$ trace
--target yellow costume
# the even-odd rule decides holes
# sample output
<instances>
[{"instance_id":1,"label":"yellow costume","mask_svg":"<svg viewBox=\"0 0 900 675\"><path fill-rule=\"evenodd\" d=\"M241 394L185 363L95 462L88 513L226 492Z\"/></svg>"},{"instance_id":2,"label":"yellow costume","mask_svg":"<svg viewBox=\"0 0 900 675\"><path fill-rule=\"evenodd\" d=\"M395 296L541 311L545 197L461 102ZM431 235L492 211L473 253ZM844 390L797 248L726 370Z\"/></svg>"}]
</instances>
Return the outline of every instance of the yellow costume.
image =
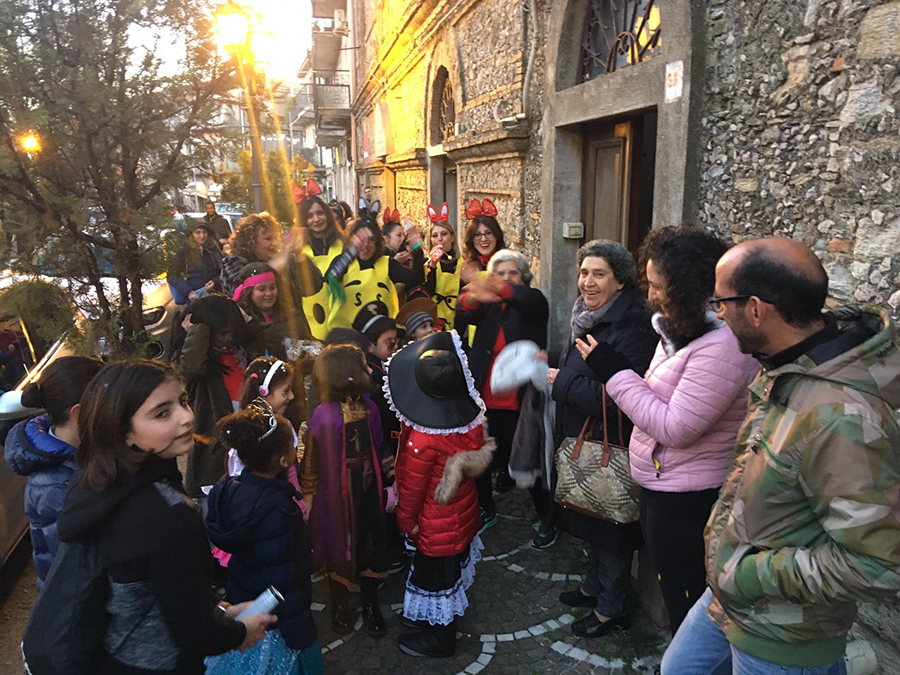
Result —
<instances>
[{"instance_id":1,"label":"yellow costume","mask_svg":"<svg viewBox=\"0 0 900 675\"><path fill-rule=\"evenodd\" d=\"M303 310L308 322L312 336L317 340L324 340L327 333L327 322L331 306L326 283L317 294L302 298ZM331 244L326 254L315 256L312 249L308 244L303 247L302 252L312 259L319 271L324 275L333 260L343 252L344 245L342 239L338 238Z\"/></svg>"},{"instance_id":2,"label":"yellow costume","mask_svg":"<svg viewBox=\"0 0 900 675\"><path fill-rule=\"evenodd\" d=\"M380 301L386 305L390 317L396 317L399 305L396 287L390 278L389 269L390 257L381 255L372 267L362 269L358 260L353 260L341 281L347 300L341 304L336 303L332 304L327 323L328 330L339 327L352 327L353 322L361 308L369 302Z\"/></svg>"},{"instance_id":3,"label":"yellow costume","mask_svg":"<svg viewBox=\"0 0 900 675\"><path fill-rule=\"evenodd\" d=\"M443 319L446 331L453 330L456 307L461 284L460 273L462 266L458 258L454 264L452 272L445 272L440 261L435 267L436 277L435 289L433 300L437 306L438 318ZM428 271L426 268L426 276Z\"/></svg>"}]
</instances>

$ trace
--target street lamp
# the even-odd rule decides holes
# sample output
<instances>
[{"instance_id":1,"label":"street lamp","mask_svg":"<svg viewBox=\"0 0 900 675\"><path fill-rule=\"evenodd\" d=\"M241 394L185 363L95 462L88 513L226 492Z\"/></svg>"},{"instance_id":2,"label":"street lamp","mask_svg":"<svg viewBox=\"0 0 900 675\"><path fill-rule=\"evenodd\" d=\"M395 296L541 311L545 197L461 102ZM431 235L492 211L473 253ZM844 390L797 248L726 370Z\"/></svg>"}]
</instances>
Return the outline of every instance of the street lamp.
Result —
<instances>
[{"instance_id":1,"label":"street lamp","mask_svg":"<svg viewBox=\"0 0 900 675\"><path fill-rule=\"evenodd\" d=\"M217 33L220 45L230 53L246 45L249 40L250 24L249 17L244 9L235 2L227 2L216 10L216 21Z\"/></svg>"},{"instance_id":2,"label":"street lamp","mask_svg":"<svg viewBox=\"0 0 900 675\"><path fill-rule=\"evenodd\" d=\"M243 69L246 63L250 72L249 86L245 78L243 84L245 100L250 118L252 192L254 212L264 211L264 195L261 174L262 148L259 129L259 119L256 113L256 66L251 41L252 35L250 18L246 9L232 0L216 8L215 16L218 39L221 46L236 60L238 68Z\"/></svg>"},{"instance_id":3,"label":"street lamp","mask_svg":"<svg viewBox=\"0 0 900 675\"><path fill-rule=\"evenodd\" d=\"M30 156L39 153L41 150L41 144L40 139L35 133L29 132L19 137L19 144L22 150Z\"/></svg>"}]
</instances>

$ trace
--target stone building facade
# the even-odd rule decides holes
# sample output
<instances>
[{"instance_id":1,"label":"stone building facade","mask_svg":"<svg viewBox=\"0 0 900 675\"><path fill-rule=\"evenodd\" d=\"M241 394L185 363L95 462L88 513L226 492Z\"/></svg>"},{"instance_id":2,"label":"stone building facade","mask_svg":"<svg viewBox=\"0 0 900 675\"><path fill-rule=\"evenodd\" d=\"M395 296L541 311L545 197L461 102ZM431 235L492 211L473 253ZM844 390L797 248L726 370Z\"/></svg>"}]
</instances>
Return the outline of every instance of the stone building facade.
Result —
<instances>
[{"instance_id":1,"label":"stone building facade","mask_svg":"<svg viewBox=\"0 0 900 675\"><path fill-rule=\"evenodd\" d=\"M355 0L357 94L353 107L358 190L370 185L376 196L425 225L425 204L450 201L453 221L464 228L463 209L469 198L488 196L496 202L509 244L532 256L538 283L551 300L551 336L557 343L566 333L575 287L575 253L587 237L613 237L635 250L647 228L687 222L698 224L734 241L763 236L787 236L807 242L824 261L831 278L829 303L874 302L900 314L900 92L900 0L424 0ZM898 662L898 603L865 608L859 629L876 643L882 664Z\"/></svg>"}]
</instances>

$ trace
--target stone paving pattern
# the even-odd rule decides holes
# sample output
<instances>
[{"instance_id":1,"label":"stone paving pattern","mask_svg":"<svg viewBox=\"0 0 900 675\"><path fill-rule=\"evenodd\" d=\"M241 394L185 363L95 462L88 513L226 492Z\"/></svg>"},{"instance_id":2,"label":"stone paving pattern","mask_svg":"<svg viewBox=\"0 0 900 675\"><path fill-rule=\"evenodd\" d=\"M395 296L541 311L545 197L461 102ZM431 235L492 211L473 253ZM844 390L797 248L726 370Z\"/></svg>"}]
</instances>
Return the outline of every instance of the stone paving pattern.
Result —
<instances>
[{"instance_id":1,"label":"stone paving pattern","mask_svg":"<svg viewBox=\"0 0 900 675\"><path fill-rule=\"evenodd\" d=\"M396 645L396 635L406 631L393 613L401 610L406 573L392 575L378 594L388 625L387 635L377 640L357 631L342 638L331 629L328 587L324 580L314 583L314 606L327 672L349 675L376 673L430 674L479 673L505 675L528 675L540 673L595 673L599 674L654 673L668 637L631 603L634 613L633 626L596 640L576 638L568 625L588 611L564 606L557 601L560 592L578 586L587 558L582 542L563 534L553 548L538 551L531 547L534 513L529 495L517 489L498 497L499 524L483 533L484 558L478 565L474 584L468 595L471 607L458 623L459 637L455 656L449 659L421 659L402 654Z\"/></svg>"},{"instance_id":2,"label":"stone paving pattern","mask_svg":"<svg viewBox=\"0 0 900 675\"><path fill-rule=\"evenodd\" d=\"M331 629L328 586L322 579L313 583L314 606L327 673L346 675L444 674L527 675L542 673L595 673L605 675L652 673L659 660L667 636L635 608L635 624L627 631L618 630L599 640L576 639L568 625L588 610L567 608L558 602L559 592L576 587L587 558L580 541L563 535L554 547L541 551L531 548L533 511L528 493L517 490L498 496L499 524L483 533L485 559L478 564L475 582L469 593L470 608L459 624L460 633L455 657L448 659L419 659L400 653L395 637L405 630L390 610L400 611L406 574L391 575L379 593L388 625L387 635L377 640L356 631L342 638ZM0 579L0 674L23 673L19 641L37 594L29 543L26 539L4 567ZM630 606L637 608L636 597Z\"/></svg>"}]
</instances>

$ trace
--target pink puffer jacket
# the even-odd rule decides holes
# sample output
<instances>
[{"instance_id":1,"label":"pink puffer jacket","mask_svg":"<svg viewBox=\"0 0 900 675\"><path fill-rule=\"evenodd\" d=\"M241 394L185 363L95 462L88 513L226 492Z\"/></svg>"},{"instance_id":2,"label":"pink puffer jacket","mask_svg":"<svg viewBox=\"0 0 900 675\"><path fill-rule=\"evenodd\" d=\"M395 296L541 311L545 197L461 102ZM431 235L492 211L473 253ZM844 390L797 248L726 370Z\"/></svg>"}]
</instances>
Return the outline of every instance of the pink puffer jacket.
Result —
<instances>
[{"instance_id":1,"label":"pink puffer jacket","mask_svg":"<svg viewBox=\"0 0 900 675\"><path fill-rule=\"evenodd\" d=\"M721 487L731 464L736 435L747 410L748 386L759 371L759 364L755 359L740 352L736 337L726 325L722 324L671 355L667 355L662 339L643 379L631 370L619 372L608 381L607 391L622 411L635 424L629 445L632 477L643 487L660 492L689 492Z\"/></svg>"}]
</instances>

